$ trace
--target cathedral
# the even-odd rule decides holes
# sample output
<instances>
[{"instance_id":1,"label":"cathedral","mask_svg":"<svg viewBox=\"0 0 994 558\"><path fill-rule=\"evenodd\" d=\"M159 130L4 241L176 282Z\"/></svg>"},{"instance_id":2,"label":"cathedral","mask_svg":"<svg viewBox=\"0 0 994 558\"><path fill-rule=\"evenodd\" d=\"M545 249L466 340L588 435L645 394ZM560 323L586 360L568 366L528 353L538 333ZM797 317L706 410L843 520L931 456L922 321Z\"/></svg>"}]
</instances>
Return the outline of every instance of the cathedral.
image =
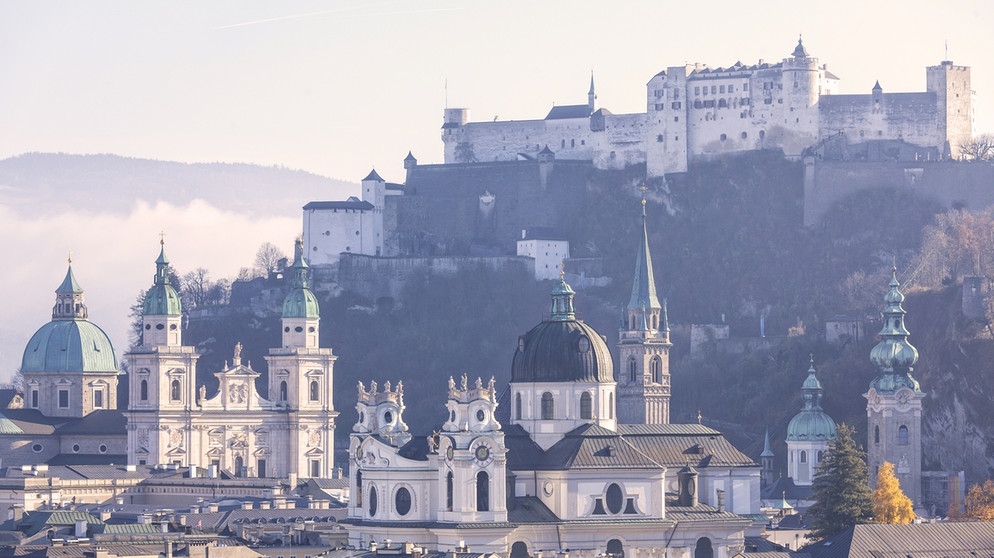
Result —
<instances>
[{"instance_id":1,"label":"cathedral","mask_svg":"<svg viewBox=\"0 0 994 558\"><path fill-rule=\"evenodd\" d=\"M549 316L519 338L511 365L511 381L503 390L492 380L448 379L446 408L437 410L442 423L429 437L415 437L407 430L403 384L358 384L357 415L349 444L351 495L348 513L350 544L370 549L384 539L413 542L427 548L501 553L516 558L569 552L573 556L730 556L742 551L745 532L754 522L743 514L758 513L760 474L758 465L731 445L719 432L700 424L669 424L668 330L665 309L656 296L648 244L644 225L630 304L626 307L620 345L623 364L620 391L613 359L604 337L574 314L572 288L561 277L552 290Z\"/></svg>"},{"instance_id":2,"label":"cathedral","mask_svg":"<svg viewBox=\"0 0 994 558\"><path fill-rule=\"evenodd\" d=\"M336 413L332 404L334 355L330 349L319 347L319 305L308 285L308 270L298 241L292 266L287 270L293 284L282 305L282 347L270 349L266 359L269 367L268 398L255 389L259 373L241 358L241 344L235 346L231 361L213 375L219 380L218 391L209 395L205 386L196 384L196 348L182 344L182 309L180 299L169 278L169 263L163 247L156 262L154 282L145 295L142 314L142 335L139 345L126 355L130 377L128 420L128 462L139 465L164 463L228 471L235 477L320 478L331 477L333 469L333 444Z\"/></svg>"}]
</instances>

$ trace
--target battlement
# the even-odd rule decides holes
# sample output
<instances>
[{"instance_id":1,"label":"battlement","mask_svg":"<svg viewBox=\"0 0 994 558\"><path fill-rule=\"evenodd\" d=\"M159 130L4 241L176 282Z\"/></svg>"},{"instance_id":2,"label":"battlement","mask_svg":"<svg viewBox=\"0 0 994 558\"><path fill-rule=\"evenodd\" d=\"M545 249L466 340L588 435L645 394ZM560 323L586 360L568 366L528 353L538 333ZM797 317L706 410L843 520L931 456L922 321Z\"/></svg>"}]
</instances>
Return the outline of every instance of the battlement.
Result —
<instances>
[{"instance_id":1,"label":"battlement","mask_svg":"<svg viewBox=\"0 0 994 558\"><path fill-rule=\"evenodd\" d=\"M458 388L452 376L450 376L448 383L448 399L463 403L467 403L478 400L496 401L496 397L495 378L491 377L486 387L484 387L481 378L477 377L473 388L468 387L468 379L466 374L462 374L461 379L461 383Z\"/></svg>"},{"instance_id":2,"label":"battlement","mask_svg":"<svg viewBox=\"0 0 994 558\"><path fill-rule=\"evenodd\" d=\"M370 406L375 406L387 402L399 405L403 405L403 382L398 382L395 389L391 390L391 383L388 381L384 383L382 391L378 391L377 382L374 380L370 381L370 389L367 391L361 379L358 383L358 402L366 404Z\"/></svg>"}]
</instances>

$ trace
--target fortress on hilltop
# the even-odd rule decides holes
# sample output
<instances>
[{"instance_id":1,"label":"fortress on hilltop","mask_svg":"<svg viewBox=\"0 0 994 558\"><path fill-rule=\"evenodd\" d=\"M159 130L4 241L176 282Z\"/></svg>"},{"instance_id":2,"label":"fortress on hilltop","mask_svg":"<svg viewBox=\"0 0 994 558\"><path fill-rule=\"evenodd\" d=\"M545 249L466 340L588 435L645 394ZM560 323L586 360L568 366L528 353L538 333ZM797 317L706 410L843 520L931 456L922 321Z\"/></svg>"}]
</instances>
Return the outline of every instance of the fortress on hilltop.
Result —
<instances>
[{"instance_id":1,"label":"fortress on hilltop","mask_svg":"<svg viewBox=\"0 0 994 558\"><path fill-rule=\"evenodd\" d=\"M619 115L597 106L592 76L586 104L554 106L542 120L470 122L467 108L446 108L442 130L445 163L460 163L535 159L546 146L554 151L558 160L591 160L596 168L615 169L645 162L649 176L686 171L690 162L723 154L762 149L782 149L787 157L796 158L826 142L841 139L846 145L886 141L909 144L901 153L918 160L954 157L973 136L973 112L970 68L947 61L926 68L926 92L885 93L878 81L869 94L839 95L840 79L812 57L800 39L790 55L776 63L741 64L715 68L702 64L670 66L648 80L646 112Z\"/></svg>"}]
</instances>

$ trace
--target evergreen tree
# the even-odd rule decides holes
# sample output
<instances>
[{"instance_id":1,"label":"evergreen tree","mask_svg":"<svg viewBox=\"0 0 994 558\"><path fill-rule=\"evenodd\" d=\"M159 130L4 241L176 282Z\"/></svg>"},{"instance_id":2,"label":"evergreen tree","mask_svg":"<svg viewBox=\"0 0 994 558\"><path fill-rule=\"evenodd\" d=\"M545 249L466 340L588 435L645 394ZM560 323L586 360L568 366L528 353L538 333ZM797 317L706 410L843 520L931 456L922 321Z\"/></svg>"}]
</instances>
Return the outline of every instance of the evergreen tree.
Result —
<instances>
[{"instance_id":1,"label":"evergreen tree","mask_svg":"<svg viewBox=\"0 0 994 558\"><path fill-rule=\"evenodd\" d=\"M891 524L904 524L911 523L915 518L912 501L900 489L899 482L894 473L894 464L885 461L880 467L877 477L876 489L873 494L873 507L874 521L878 523Z\"/></svg>"},{"instance_id":2,"label":"evergreen tree","mask_svg":"<svg viewBox=\"0 0 994 558\"><path fill-rule=\"evenodd\" d=\"M854 429L843 424L838 427L836 439L829 443L827 456L820 466L813 482L813 496L815 503L807 510L811 517L812 530L808 538L823 538L839 532L858 523L867 523L873 521L873 508L872 493L869 487L869 476L865 458L865 452L857 446L853 438Z\"/></svg>"}]
</instances>

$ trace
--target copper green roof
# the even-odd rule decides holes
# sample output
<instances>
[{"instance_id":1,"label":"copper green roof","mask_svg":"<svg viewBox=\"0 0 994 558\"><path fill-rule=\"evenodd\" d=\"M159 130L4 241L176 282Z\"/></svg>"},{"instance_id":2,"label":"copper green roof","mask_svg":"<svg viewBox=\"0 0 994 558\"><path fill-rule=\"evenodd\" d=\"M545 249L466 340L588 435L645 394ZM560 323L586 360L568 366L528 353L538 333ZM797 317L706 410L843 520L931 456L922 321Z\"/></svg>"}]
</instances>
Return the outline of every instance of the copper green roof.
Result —
<instances>
[{"instance_id":1,"label":"copper green roof","mask_svg":"<svg viewBox=\"0 0 994 558\"><path fill-rule=\"evenodd\" d=\"M24 431L19 427L12 421L2 414L0 414L0 435L17 435L24 434Z\"/></svg>"},{"instance_id":2,"label":"copper green roof","mask_svg":"<svg viewBox=\"0 0 994 558\"><path fill-rule=\"evenodd\" d=\"M57 289L55 293L80 293L84 291L76 280L72 271L71 264L68 268L66 275L63 281Z\"/></svg>"},{"instance_id":3,"label":"copper green roof","mask_svg":"<svg viewBox=\"0 0 994 558\"><path fill-rule=\"evenodd\" d=\"M102 329L87 320L56 320L42 326L30 339L24 351L21 368L21 372L114 372L118 370L116 358L110 339Z\"/></svg>"},{"instance_id":4,"label":"copper green roof","mask_svg":"<svg viewBox=\"0 0 994 558\"><path fill-rule=\"evenodd\" d=\"M320 314L317 298L309 288L308 277L308 266L302 255L303 253L302 241L298 239L295 246L295 258L290 270L290 274L293 284L284 300L282 318L318 318Z\"/></svg>"},{"instance_id":5,"label":"copper green roof","mask_svg":"<svg viewBox=\"0 0 994 558\"><path fill-rule=\"evenodd\" d=\"M884 299L886 305L882 314L883 326L879 333L880 341L871 351L870 358L880 373L871 383L871 387L880 392L893 392L903 387L907 387L920 394L919 383L912 377L913 366L918 360L918 350L907 340L910 334L904 324L905 311L902 306L904 296L899 289L900 285L896 277L896 266L892 271L892 278L889 284L889 289Z\"/></svg>"},{"instance_id":6,"label":"copper green roof","mask_svg":"<svg viewBox=\"0 0 994 558\"><path fill-rule=\"evenodd\" d=\"M656 294L651 255L649 250L645 209L645 200L642 199L642 235L637 257L635 273L630 301L628 305L628 309L659 309L661 306Z\"/></svg>"},{"instance_id":7,"label":"copper green roof","mask_svg":"<svg viewBox=\"0 0 994 558\"><path fill-rule=\"evenodd\" d=\"M175 316L182 315L182 306L179 296L174 287L170 284L169 271L169 262L164 252L164 245L160 240L160 254L156 261L156 271L153 286L146 292L143 307L143 315L170 315Z\"/></svg>"},{"instance_id":8,"label":"copper green roof","mask_svg":"<svg viewBox=\"0 0 994 558\"><path fill-rule=\"evenodd\" d=\"M835 439L837 433L835 422L822 409L820 403L823 390L821 385L817 378L813 360L808 371L808 375L802 386L803 409L790 420L787 431L787 441L825 441Z\"/></svg>"}]
</instances>

